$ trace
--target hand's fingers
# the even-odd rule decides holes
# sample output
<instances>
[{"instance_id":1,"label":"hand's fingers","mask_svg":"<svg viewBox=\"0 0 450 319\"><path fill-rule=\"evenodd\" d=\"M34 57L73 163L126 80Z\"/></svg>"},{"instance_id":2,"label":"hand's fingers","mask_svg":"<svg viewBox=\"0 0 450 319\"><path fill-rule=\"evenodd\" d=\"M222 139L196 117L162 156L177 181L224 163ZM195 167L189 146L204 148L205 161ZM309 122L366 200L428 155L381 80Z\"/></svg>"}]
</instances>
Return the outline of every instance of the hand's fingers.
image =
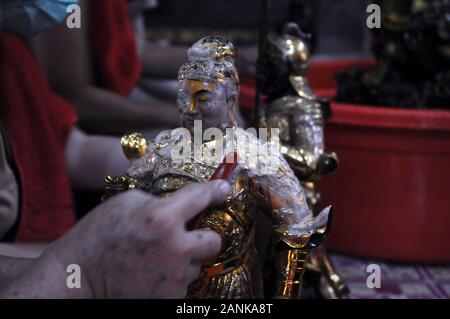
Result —
<instances>
[{"instance_id":1,"label":"hand's fingers","mask_svg":"<svg viewBox=\"0 0 450 319\"><path fill-rule=\"evenodd\" d=\"M193 261L201 263L210 260L214 260L220 252L222 244L221 237L216 232L209 230L195 230L197 231L192 231L187 234L188 237L187 242L190 247L191 255Z\"/></svg>"},{"instance_id":2,"label":"hand's fingers","mask_svg":"<svg viewBox=\"0 0 450 319\"><path fill-rule=\"evenodd\" d=\"M166 211L180 215L186 221L190 220L210 205L222 203L226 199L231 189L228 182L221 180L205 183L198 183L190 185L174 193L175 194L167 199L168 207Z\"/></svg>"},{"instance_id":3,"label":"hand's fingers","mask_svg":"<svg viewBox=\"0 0 450 319\"><path fill-rule=\"evenodd\" d=\"M187 284L189 285L199 278L201 270L201 263L192 263L189 267L188 271L187 272Z\"/></svg>"}]
</instances>

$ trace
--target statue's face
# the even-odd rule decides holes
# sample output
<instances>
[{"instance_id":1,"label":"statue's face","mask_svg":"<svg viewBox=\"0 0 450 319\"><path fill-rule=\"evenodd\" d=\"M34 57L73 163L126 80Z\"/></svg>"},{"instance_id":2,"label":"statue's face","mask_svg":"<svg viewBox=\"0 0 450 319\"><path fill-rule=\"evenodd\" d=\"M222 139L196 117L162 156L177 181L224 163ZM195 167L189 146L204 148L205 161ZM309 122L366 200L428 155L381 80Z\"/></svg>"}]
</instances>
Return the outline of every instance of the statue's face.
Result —
<instances>
[{"instance_id":1,"label":"statue's face","mask_svg":"<svg viewBox=\"0 0 450 319\"><path fill-rule=\"evenodd\" d=\"M218 128L224 131L233 124L233 112L236 102L235 94L229 94L226 86L226 82L221 82L214 80L197 79L187 77L180 82L180 89L178 94L177 105L180 115L181 125L193 132L194 124L194 120L201 120L203 130L210 128Z\"/></svg>"},{"instance_id":2,"label":"statue's face","mask_svg":"<svg viewBox=\"0 0 450 319\"><path fill-rule=\"evenodd\" d=\"M286 47L287 56L291 64L293 71L300 75L306 75L309 65L310 54L307 46L302 40L298 39L289 39L285 41Z\"/></svg>"}]
</instances>

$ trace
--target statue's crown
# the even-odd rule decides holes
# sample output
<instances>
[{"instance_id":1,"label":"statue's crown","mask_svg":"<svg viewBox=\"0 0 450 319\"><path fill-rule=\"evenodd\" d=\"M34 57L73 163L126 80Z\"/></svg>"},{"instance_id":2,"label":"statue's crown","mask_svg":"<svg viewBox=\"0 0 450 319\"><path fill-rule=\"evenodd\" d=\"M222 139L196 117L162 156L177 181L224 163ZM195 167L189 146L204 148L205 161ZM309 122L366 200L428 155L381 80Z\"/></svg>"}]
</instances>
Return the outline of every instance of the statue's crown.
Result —
<instances>
[{"instance_id":1,"label":"statue's crown","mask_svg":"<svg viewBox=\"0 0 450 319\"><path fill-rule=\"evenodd\" d=\"M238 73L235 64L235 60L237 56L237 51L231 42L219 37L208 36L194 43L188 51L188 62L181 66L178 77L179 81L185 79L188 75L199 78L212 78L220 82L225 80L226 78L230 78L235 81L236 85L239 85Z\"/></svg>"},{"instance_id":2,"label":"statue's crown","mask_svg":"<svg viewBox=\"0 0 450 319\"><path fill-rule=\"evenodd\" d=\"M201 39L192 45L192 47L188 50L188 54L189 60L208 59L213 59L217 61L224 60L234 63L237 56L237 51L233 43L220 37L213 36L209 36Z\"/></svg>"}]
</instances>

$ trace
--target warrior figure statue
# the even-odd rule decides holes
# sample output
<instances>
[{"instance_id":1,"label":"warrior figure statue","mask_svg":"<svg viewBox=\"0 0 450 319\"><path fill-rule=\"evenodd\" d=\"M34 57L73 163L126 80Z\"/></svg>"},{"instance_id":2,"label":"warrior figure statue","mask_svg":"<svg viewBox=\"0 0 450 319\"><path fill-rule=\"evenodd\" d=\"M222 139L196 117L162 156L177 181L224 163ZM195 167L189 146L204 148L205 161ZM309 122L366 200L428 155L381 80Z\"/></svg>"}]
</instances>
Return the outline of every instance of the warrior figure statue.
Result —
<instances>
[{"instance_id":1,"label":"warrior figure statue","mask_svg":"<svg viewBox=\"0 0 450 319\"><path fill-rule=\"evenodd\" d=\"M200 276L188 289L188 298L259 298L264 297L297 298L301 287L305 261L310 250L321 244L328 234L330 206L314 217L309 206L302 186L274 143L263 141L249 132L237 127L235 120L238 105L239 81L235 65L236 51L232 43L216 37L207 37L195 43L188 51L188 62L180 68L179 77L178 105L182 127L171 131L164 131L153 141L148 141L141 135L136 133L123 137L122 144L125 154L130 160L129 170L122 177L107 177L106 198L127 189L138 188L158 196L167 196L190 183L208 181L216 175L224 158L235 167L228 179L232 185L232 190L226 203L203 212L193 227L207 228L218 232L222 239L222 249L216 260L203 266Z\"/></svg>"},{"instance_id":2,"label":"warrior figure statue","mask_svg":"<svg viewBox=\"0 0 450 319\"><path fill-rule=\"evenodd\" d=\"M308 204L313 211L317 208L320 196L315 187L315 182L323 176L331 174L337 169L338 159L335 153L326 153L324 147L324 121L332 115L328 100L315 96L308 82L307 73L309 67L310 55L307 43L309 35L303 33L296 23L287 23L281 35L271 33L268 38L267 49L263 57L262 73L259 79L261 92L267 96L260 117L260 127L273 128L279 128L279 135L282 153L291 166L306 192ZM328 298L339 298L348 290L345 286L327 258L324 246L312 251L311 260L307 262L307 266L316 272L321 273L319 283L310 284L319 287L316 294Z\"/></svg>"}]
</instances>

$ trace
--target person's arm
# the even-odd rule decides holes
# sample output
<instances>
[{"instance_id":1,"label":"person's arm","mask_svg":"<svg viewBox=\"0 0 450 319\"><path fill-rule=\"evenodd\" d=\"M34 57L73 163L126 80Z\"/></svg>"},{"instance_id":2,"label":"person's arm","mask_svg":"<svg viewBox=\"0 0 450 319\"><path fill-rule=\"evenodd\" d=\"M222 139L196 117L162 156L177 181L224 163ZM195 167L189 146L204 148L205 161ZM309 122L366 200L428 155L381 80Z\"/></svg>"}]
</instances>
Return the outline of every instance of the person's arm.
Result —
<instances>
[{"instance_id":1,"label":"person's arm","mask_svg":"<svg viewBox=\"0 0 450 319\"><path fill-rule=\"evenodd\" d=\"M30 267L32 267L35 262L35 259L18 258L14 258L0 255L0 290L1 292L3 287L3 289L16 279Z\"/></svg>"},{"instance_id":2,"label":"person's arm","mask_svg":"<svg viewBox=\"0 0 450 319\"><path fill-rule=\"evenodd\" d=\"M19 187L9 161L7 154L11 151L2 134L3 133L0 129L0 240L4 237L13 226L19 217ZM34 244L20 244L0 243L0 255L24 258L35 258L39 256L46 245ZM1 282L2 274L0 269L0 280Z\"/></svg>"},{"instance_id":3,"label":"person's arm","mask_svg":"<svg viewBox=\"0 0 450 319\"><path fill-rule=\"evenodd\" d=\"M54 256L52 251L38 259L29 259L5 257L0 256L0 299L9 299L56 298L60 299L65 298L92 298L92 293L85 278L81 277L81 289L68 289L67 282L68 274L64 265L60 262L59 257Z\"/></svg>"},{"instance_id":4,"label":"person's arm","mask_svg":"<svg viewBox=\"0 0 450 319\"><path fill-rule=\"evenodd\" d=\"M140 39L145 42L139 44L139 52L143 66L143 76L145 77L157 79L176 79L178 73L179 67L187 61L187 55L188 47L180 46L163 46ZM255 72L257 55L257 47L254 46L240 48L238 51L237 66L240 74L243 75L255 76Z\"/></svg>"},{"instance_id":5,"label":"person's arm","mask_svg":"<svg viewBox=\"0 0 450 319\"><path fill-rule=\"evenodd\" d=\"M143 66L143 76L145 77L157 79L176 79L178 73L179 67L187 61L187 53L188 47L178 46L164 46L145 41L139 45L140 50L139 51ZM256 72L257 46L252 46L250 47L243 47L238 50L237 66L240 74L254 77Z\"/></svg>"},{"instance_id":6,"label":"person's arm","mask_svg":"<svg viewBox=\"0 0 450 319\"><path fill-rule=\"evenodd\" d=\"M53 89L71 103L77 109L82 125L92 131L114 133L124 133L131 130L145 129L154 126L178 126L178 115L174 101L173 105L156 99L149 105L129 99L111 91L100 88L95 85L89 41L88 4L84 0L80 2L82 9L82 29L68 29L64 23L57 26L50 30L31 39L29 44Z\"/></svg>"},{"instance_id":7,"label":"person's arm","mask_svg":"<svg viewBox=\"0 0 450 319\"><path fill-rule=\"evenodd\" d=\"M139 191L131 191L118 195L103 203L90 213L61 238L50 246L41 257L27 266L22 260L0 258L0 275L5 274L0 282L0 298L185 298L188 285L198 278L202 263L216 257L220 250L221 240L218 234L209 230L198 230L188 231L185 224L209 206L221 204L227 197L230 191L230 185L222 180L208 183L190 185L175 193L170 198L160 199ZM81 289L70 289L67 285L70 273L66 272L69 265L78 265L80 271ZM10 269L17 267L15 274L9 273Z\"/></svg>"},{"instance_id":8,"label":"person's arm","mask_svg":"<svg viewBox=\"0 0 450 319\"><path fill-rule=\"evenodd\" d=\"M41 255L49 245L48 243L22 243L24 244L16 243L0 243L0 255L15 258L27 258L31 259L40 257Z\"/></svg>"},{"instance_id":9,"label":"person's arm","mask_svg":"<svg viewBox=\"0 0 450 319\"><path fill-rule=\"evenodd\" d=\"M143 76L146 77L156 79L176 79L178 74L179 67L187 61L187 47L175 46L163 46L149 42L145 42L142 46L140 54L143 67Z\"/></svg>"},{"instance_id":10,"label":"person's arm","mask_svg":"<svg viewBox=\"0 0 450 319\"><path fill-rule=\"evenodd\" d=\"M4 141L3 132L3 127L0 120L0 239L4 237L15 223L18 217L19 205L19 187L17 181L7 154L11 154L11 150L8 143Z\"/></svg>"},{"instance_id":11,"label":"person's arm","mask_svg":"<svg viewBox=\"0 0 450 319\"><path fill-rule=\"evenodd\" d=\"M74 128L68 138L65 154L68 172L73 186L79 189L102 189L105 185L104 180L106 176L110 175L114 176L121 175L128 168L128 161L122 152L120 139L115 137L102 136L98 135L89 135L76 128Z\"/></svg>"},{"instance_id":12,"label":"person's arm","mask_svg":"<svg viewBox=\"0 0 450 319\"><path fill-rule=\"evenodd\" d=\"M145 0L135 0L133 1L128 1L127 5L129 13L130 22L134 31L139 54L143 65L143 77L147 78L165 80L176 79L177 77L179 67L187 61L187 53L188 47L184 46L164 46L152 43L148 41L146 36L145 13L148 6Z\"/></svg>"}]
</instances>

